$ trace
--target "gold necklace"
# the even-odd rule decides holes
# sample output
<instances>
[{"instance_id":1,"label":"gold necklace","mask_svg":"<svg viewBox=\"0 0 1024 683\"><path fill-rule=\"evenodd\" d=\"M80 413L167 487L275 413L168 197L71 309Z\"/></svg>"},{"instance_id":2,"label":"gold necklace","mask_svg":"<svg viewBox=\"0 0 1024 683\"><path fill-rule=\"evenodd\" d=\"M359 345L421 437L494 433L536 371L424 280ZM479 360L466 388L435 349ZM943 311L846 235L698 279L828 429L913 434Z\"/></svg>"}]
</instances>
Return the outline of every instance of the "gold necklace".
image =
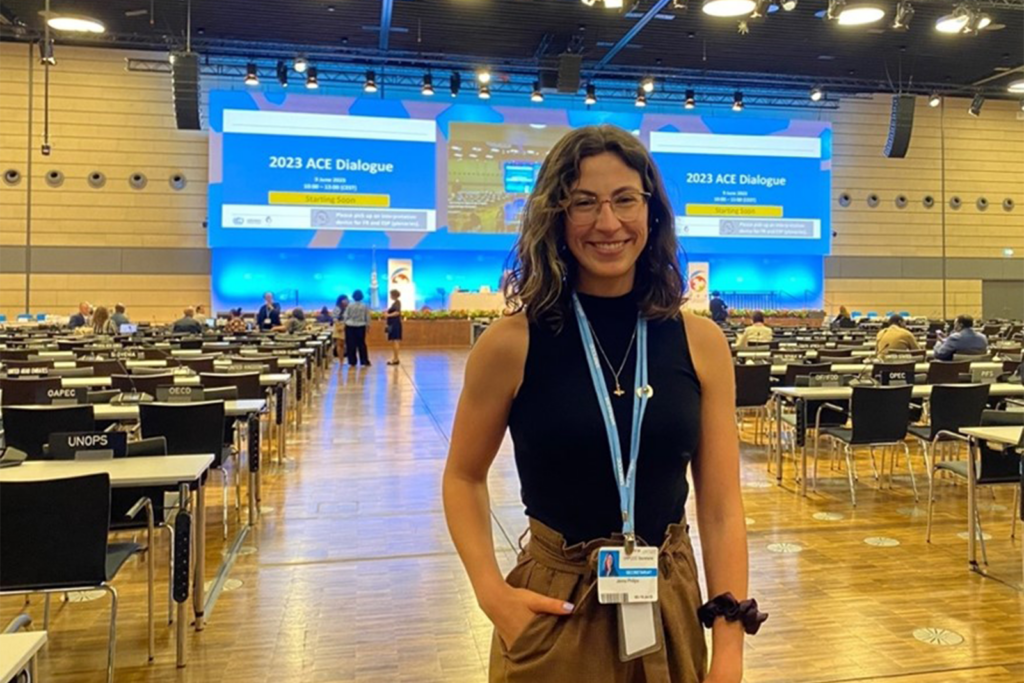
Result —
<instances>
[{"instance_id":1,"label":"gold necklace","mask_svg":"<svg viewBox=\"0 0 1024 683\"><path fill-rule=\"evenodd\" d=\"M624 396L626 392L621 387L619 379L620 375L629 356L631 350L636 338L637 330L635 326L624 356L617 370L615 369L604 350L591 323L588 318L587 323L601 356L612 373L615 381L615 387L613 394L618 397Z\"/></svg>"}]
</instances>

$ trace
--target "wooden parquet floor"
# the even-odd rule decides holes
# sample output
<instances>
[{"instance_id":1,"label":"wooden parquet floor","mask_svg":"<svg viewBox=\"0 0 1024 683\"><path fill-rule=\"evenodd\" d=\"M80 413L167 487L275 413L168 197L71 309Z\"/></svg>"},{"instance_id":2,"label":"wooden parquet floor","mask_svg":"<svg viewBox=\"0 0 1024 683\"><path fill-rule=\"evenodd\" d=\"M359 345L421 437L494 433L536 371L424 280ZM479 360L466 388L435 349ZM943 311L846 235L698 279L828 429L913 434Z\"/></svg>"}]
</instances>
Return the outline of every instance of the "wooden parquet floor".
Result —
<instances>
[{"instance_id":1,"label":"wooden parquet floor","mask_svg":"<svg viewBox=\"0 0 1024 683\"><path fill-rule=\"evenodd\" d=\"M156 662L145 662L145 565L132 562L115 583L121 594L116 680L135 683L202 682L248 683L413 682L485 682L491 628L479 610L445 531L439 484L467 352L405 353L405 364L394 369L380 364L364 371L334 368L289 446L290 462L264 472L264 514L258 527L240 543L225 587L211 607L205 632L190 632L188 668L174 667L173 628L158 624ZM803 500L793 493L792 466L781 489L766 472L764 452L746 431L743 452L743 485L749 528L752 592L772 616L759 636L747 639L746 678L747 683L947 683L1024 681L1024 592L967 571L966 561L966 488L941 482L933 543L924 543L924 503L915 505L906 477L897 476L896 487L879 491L865 459L860 462L857 510L850 506L844 473L827 471L819 492ZM49 643L40 660L43 681L103 681L108 604L103 600L54 604ZM525 523L508 440L491 474L494 533L503 567L514 563L514 544ZM1021 584L1020 545L1009 539L1012 491L1002 490L981 497L991 573ZM208 493L207 578L213 580L233 541L221 539L219 476ZM0 622L7 623L24 605L20 597L0 600ZM43 602L37 597L27 609L41 627ZM928 629L934 644L914 638L918 629ZM166 585L165 569L158 572L158 596ZM921 458L915 457L920 484L925 481ZM866 538L895 539L871 546ZM240 530L232 515L231 540ZM158 561L167 551L160 540Z\"/></svg>"}]
</instances>

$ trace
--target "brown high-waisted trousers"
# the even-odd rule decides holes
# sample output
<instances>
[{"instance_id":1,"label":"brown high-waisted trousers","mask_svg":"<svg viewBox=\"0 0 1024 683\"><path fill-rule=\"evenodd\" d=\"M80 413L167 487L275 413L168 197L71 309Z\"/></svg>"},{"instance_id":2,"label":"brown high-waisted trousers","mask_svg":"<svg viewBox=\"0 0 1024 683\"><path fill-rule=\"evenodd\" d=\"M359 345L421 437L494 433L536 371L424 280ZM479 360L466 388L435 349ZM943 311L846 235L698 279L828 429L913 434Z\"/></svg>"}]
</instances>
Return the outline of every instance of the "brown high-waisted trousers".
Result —
<instances>
[{"instance_id":1,"label":"brown high-waisted trousers","mask_svg":"<svg viewBox=\"0 0 1024 683\"><path fill-rule=\"evenodd\" d=\"M616 605L603 605L598 602L596 586L596 555L600 546L621 545L622 537L586 542L567 547L561 534L531 518L529 542L506 581L514 587L525 588L575 605L575 612L569 616L537 615L508 649L495 632L491 648L489 679L490 683L697 683L705 678L707 655L703 629L696 615L701 599L695 562L687 525L670 525L660 552L658 588L664 646L659 651L626 663L619 661L618 611Z\"/></svg>"}]
</instances>

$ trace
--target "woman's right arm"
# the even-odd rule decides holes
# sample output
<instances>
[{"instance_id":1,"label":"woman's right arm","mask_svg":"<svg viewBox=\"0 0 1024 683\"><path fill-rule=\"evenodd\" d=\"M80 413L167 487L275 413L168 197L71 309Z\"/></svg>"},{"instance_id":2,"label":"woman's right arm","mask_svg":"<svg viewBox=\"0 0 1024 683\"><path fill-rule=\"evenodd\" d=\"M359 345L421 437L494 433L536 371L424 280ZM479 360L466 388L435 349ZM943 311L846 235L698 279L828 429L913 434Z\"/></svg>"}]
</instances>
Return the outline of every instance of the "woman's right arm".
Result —
<instances>
[{"instance_id":1,"label":"woman's right arm","mask_svg":"<svg viewBox=\"0 0 1024 683\"><path fill-rule=\"evenodd\" d=\"M456 413L449 454L443 480L443 500L449 531L469 577L480 607L494 624L499 636L510 646L537 613L570 614L573 606L528 590L511 587L504 579L495 557L487 482L488 472L504 438L512 402L522 381L528 343L528 328L525 316L518 315L500 319L479 339L468 360L463 388Z\"/></svg>"}]
</instances>

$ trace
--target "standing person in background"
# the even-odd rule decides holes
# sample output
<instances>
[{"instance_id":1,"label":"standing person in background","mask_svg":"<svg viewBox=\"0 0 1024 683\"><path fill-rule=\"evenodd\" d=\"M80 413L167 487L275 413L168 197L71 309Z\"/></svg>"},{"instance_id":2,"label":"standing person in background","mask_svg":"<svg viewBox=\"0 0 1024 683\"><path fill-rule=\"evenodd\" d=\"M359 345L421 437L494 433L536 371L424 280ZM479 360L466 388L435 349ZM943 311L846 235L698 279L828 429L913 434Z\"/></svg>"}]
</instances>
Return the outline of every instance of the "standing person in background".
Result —
<instances>
[{"instance_id":1,"label":"standing person in background","mask_svg":"<svg viewBox=\"0 0 1024 683\"><path fill-rule=\"evenodd\" d=\"M752 315L752 325L745 328L737 340L737 347L741 348L746 347L751 343L760 343L758 344L770 343L773 339L773 330L764 323L764 314L760 311L755 311Z\"/></svg>"},{"instance_id":2,"label":"standing person in background","mask_svg":"<svg viewBox=\"0 0 1024 683\"><path fill-rule=\"evenodd\" d=\"M92 321L93 333L97 335L113 335L117 333L118 329L111 319L108 309L104 306L98 306L93 314Z\"/></svg>"},{"instance_id":3,"label":"standing person in background","mask_svg":"<svg viewBox=\"0 0 1024 683\"><path fill-rule=\"evenodd\" d=\"M394 289L390 291L390 295L392 302L385 315L386 321L387 339L391 342L393 351L393 359L387 362L388 365L400 365L399 353L402 337L402 309L399 290Z\"/></svg>"},{"instance_id":4,"label":"standing person in background","mask_svg":"<svg viewBox=\"0 0 1024 683\"><path fill-rule=\"evenodd\" d=\"M130 320L126 313L126 309L123 303L117 303L114 308L114 312L110 317L114 324L116 329L120 330L121 325L130 324Z\"/></svg>"},{"instance_id":5,"label":"standing person in background","mask_svg":"<svg viewBox=\"0 0 1024 683\"><path fill-rule=\"evenodd\" d=\"M955 321L953 333L947 337L939 333L938 338L940 342L934 349L934 359L946 361L953 360L955 354L969 354L982 355L986 353L988 348L987 338L973 329L974 321L971 315L961 314Z\"/></svg>"},{"instance_id":6,"label":"standing person in background","mask_svg":"<svg viewBox=\"0 0 1024 683\"><path fill-rule=\"evenodd\" d=\"M364 294L359 290L354 290L352 297L352 302L346 308L344 314L346 353L349 366L354 368L358 354L359 363L365 367L370 367L366 342L366 336L370 320L370 310L363 302Z\"/></svg>"},{"instance_id":7,"label":"standing person in background","mask_svg":"<svg viewBox=\"0 0 1024 683\"><path fill-rule=\"evenodd\" d=\"M92 309L89 302L84 301L79 304L78 312L70 316L68 324L70 329L76 329L84 326L88 324Z\"/></svg>"},{"instance_id":8,"label":"standing person in background","mask_svg":"<svg viewBox=\"0 0 1024 683\"><path fill-rule=\"evenodd\" d=\"M334 331L333 335L335 343L335 353L340 363L343 363L347 353L345 342L345 334L344 313L349 304L349 300L348 296L344 294L340 294L337 298L335 307L333 311L334 323Z\"/></svg>"},{"instance_id":9,"label":"standing person in background","mask_svg":"<svg viewBox=\"0 0 1024 683\"><path fill-rule=\"evenodd\" d=\"M833 320L830 326L834 329L851 329L856 327L856 323L852 319L846 307L841 305L839 312Z\"/></svg>"},{"instance_id":10,"label":"standing person in background","mask_svg":"<svg viewBox=\"0 0 1024 683\"><path fill-rule=\"evenodd\" d=\"M264 295L264 304L259 310L257 316L257 327L261 332L281 325L280 309L280 305L274 301L274 297L273 293L268 291Z\"/></svg>"},{"instance_id":11,"label":"standing person in background","mask_svg":"<svg viewBox=\"0 0 1024 683\"><path fill-rule=\"evenodd\" d=\"M725 323L728 318L728 306L721 298L721 293L718 291L713 291L709 306L712 320L719 324Z\"/></svg>"}]
</instances>

